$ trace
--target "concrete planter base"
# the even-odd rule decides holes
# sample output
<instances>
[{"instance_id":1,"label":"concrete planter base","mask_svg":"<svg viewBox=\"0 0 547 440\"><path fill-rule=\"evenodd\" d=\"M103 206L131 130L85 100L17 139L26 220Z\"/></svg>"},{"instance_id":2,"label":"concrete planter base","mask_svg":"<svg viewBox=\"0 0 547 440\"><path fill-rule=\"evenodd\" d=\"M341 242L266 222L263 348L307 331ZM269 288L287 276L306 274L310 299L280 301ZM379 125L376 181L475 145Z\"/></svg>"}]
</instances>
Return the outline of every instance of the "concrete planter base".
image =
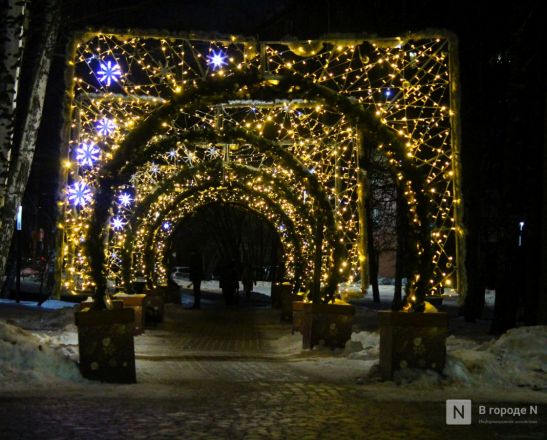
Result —
<instances>
[{"instance_id":1,"label":"concrete planter base","mask_svg":"<svg viewBox=\"0 0 547 440\"><path fill-rule=\"evenodd\" d=\"M144 331L145 322L144 303L146 295L144 294L136 294L132 295L122 294L117 294L113 297L117 300L123 302L123 308L130 308L134 310L135 317L134 328L134 335L141 335Z\"/></svg>"},{"instance_id":2,"label":"concrete planter base","mask_svg":"<svg viewBox=\"0 0 547 440\"><path fill-rule=\"evenodd\" d=\"M298 301L293 303L293 332L297 330L303 335L303 349L310 349L319 344L323 341L324 345L333 348L343 348L348 340L351 338L353 319L355 312L354 306L347 304L315 304Z\"/></svg>"},{"instance_id":3,"label":"concrete planter base","mask_svg":"<svg viewBox=\"0 0 547 440\"><path fill-rule=\"evenodd\" d=\"M393 378L393 373L397 370L408 368L429 369L441 372L445 367L446 350L446 341L448 326L448 314L443 312L431 313L422 313L390 311L379 311L380 339L380 370L383 380L389 380Z\"/></svg>"},{"instance_id":4,"label":"concrete planter base","mask_svg":"<svg viewBox=\"0 0 547 440\"><path fill-rule=\"evenodd\" d=\"M144 292L146 296L143 304L145 315L145 322L163 322L164 316L164 295L162 289L152 289Z\"/></svg>"},{"instance_id":5,"label":"concrete planter base","mask_svg":"<svg viewBox=\"0 0 547 440\"><path fill-rule=\"evenodd\" d=\"M95 311L86 309L75 313L75 321L78 328L78 335L80 362L80 370L83 376L88 379L114 383L136 383L136 377L133 331L135 318L133 309L120 309Z\"/></svg>"}]
</instances>

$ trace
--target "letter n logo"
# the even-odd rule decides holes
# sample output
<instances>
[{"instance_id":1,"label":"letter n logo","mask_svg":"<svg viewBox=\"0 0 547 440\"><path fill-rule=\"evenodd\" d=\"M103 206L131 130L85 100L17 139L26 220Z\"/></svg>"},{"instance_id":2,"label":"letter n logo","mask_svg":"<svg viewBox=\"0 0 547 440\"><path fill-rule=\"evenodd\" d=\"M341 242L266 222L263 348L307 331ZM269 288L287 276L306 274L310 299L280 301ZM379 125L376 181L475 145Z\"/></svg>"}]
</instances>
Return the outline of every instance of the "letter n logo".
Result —
<instances>
[{"instance_id":1,"label":"letter n logo","mask_svg":"<svg viewBox=\"0 0 547 440\"><path fill-rule=\"evenodd\" d=\"M471 400L446 400L446 425L471 425L471 418L472 404Z\"/></svg>"}]
</instances>

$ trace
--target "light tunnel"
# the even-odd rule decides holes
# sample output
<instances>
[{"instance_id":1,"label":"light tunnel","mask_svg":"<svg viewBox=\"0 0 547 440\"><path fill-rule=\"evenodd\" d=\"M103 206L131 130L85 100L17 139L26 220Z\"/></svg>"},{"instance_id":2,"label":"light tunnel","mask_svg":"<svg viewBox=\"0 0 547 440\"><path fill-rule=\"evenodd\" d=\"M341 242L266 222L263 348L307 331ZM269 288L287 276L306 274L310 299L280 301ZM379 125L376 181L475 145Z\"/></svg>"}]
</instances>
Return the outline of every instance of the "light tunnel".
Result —
<instances>
[{"instance_id":1,"label":"light tunnel","mask_svg":"<svg viewBox=\"0 0 547 440\"><path fill-rule=\"evenodd\" d=\"M297 211L307 213L303 206L298 204L292 208L281 203L280 199L274 200L270 196L247 185L235 182L209 181L201 185L195 185L183 191L161 208L153 203L153 199L157 200L160 194L151 195L148 200L139 205L149 214L141 218L136 214L131 220L131 232L126 235L122 247L125 251L123 261L126 284L130 282L132 274L143 267L147 268L147 279L151 282L157 282L158 275L166 273L161 266L163 245L172 231L162 227L166 220L175 225L185 216L209 203L220 200L239 204L264 217L275 226L287 257L285 260L290 268L295 287L300 285L305 262L310 260L303 255L303 248L308 254L314 250L305 245L307 237L314 231L304 214L304 221L300 220L300 226L296 227L292 217ZM130 269L131 265L130 253L136 249L140 250L144 260L137 262L133 261L133 269Z\"/></svg>"},{"instance_id":2,"label":"light tunnel","mask_svg":"<svg viewBox=\"0 0 547 440\"><path fill-rule=\"evenodd\" d=\"M362 136L362 148L378 149L386 155L400 190L406 197L411 236L415 239L415 246L411 250L414 276L411 280L411 288L423 297L428 289L431 270L431 241L429 218L429 200L425 192L427 185L421 172L409 159L402 139L384 125L360 104L336 93L327 87L315 84L297 76L279 76L275 82L269 82L255 72L240 75L236 74L226 79L204 80L186 93L173 97L171 102L160 107L126 136L111 161L105 164L95 199L96 203L89 230L91 236L102 236L113 194L112 188L131 172L151 154L150 150L144 147L156 133L161 133L161 121L174 115L182 108L221 104L231 99L260 97L270 99L286 95L292 98L320 100L326 105L345 114L358 125ZM309 184L310 192L316 194L317 204L321 207L322 215L318 218L325 221L326 233L335 235L336 229L333 210L320 183L297 158L277 143L238 127L228 127L216 131L213 135L228 142L242 139L251 143L256 149L283 162L296 176ZM104 256L101 239L88 242L88 253L98 290L103 292L106 285L104 275ZM342 265L329 268L330 275L327 282L325 299L332 299L343 270ZM335 261L340 263L344 252L343 245L335 241L332 251Z\"/></svg>"}]
</instances>

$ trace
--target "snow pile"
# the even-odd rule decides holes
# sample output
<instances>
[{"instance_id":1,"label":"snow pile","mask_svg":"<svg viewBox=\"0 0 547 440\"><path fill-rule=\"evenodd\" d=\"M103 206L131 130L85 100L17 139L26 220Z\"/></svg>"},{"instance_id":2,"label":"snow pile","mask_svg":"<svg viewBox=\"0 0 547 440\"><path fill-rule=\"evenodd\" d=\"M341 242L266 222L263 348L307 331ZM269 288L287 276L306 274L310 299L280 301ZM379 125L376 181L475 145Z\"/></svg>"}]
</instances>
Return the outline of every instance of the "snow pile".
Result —
<instances>
[{"instance_id":1,"label":"snow pile","mask_svg":"<svg viewBox=\"0 0 547 440\"><path fill-rule=\"evenodd\" d=\"M379 358L379 342L380 338L379 333L363 331L362 332L352 333L351 338L346 344L344 355L350 359L370 360Z\"/></svg>"},{"instance_id":2,"label":"snow pile","mask_svg":"<svg viewBox=\"0 0 547 440\"><path fill-rule=\"evenodd\" d=\"M459 340L452 336L447 339L447 363L444 373L454 381L472 386L526 387L535 390L547 390L547 326L534 326L532 327L521 327L510 330L498 339L481 345L468 341Z\"/></svg>"},{"instance_id":3,"label":"snow pile","mask_svg":"<svg viewBox=\"0 0 547 440\"><path fill-rule=\"evenodd\" d=\"M547 390L547 326L513 328L497 339L481 344L471 340L451 336L447 338L447 362L442 375L432 371L409 369L399 370L394 375L394 381L400 385L427 388L450 385L491 388L526 388L534 390ZM379 359L379 333L364 331L352 334L351 340L347 342L343 355L348 359L370 361L370 369L362 373L367 375L376 373L375 365Z\"/></svg>"},{"instance_id":4,"label":"snow pile","mask_svg":"<svg viewBox=\"0 0 547 440\"><path fill-rule=\"evenodd\" d=\"M51 347L48 336L40 336L0 320L0 382L3 387L10 386L17 386L17 384L40 383L47 383L66 380L76 382L82 381L78 366L64 355L61 349Z\"/></svg>"}]
</instances>

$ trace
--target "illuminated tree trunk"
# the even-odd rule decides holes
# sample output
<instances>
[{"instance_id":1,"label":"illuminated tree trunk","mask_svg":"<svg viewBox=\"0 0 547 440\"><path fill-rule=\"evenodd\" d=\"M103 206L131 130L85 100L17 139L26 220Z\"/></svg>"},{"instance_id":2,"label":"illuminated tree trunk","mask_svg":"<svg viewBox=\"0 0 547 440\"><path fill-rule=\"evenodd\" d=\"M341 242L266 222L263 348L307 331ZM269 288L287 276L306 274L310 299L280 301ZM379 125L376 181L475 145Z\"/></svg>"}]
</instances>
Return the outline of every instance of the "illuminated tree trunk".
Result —
<instances>
[{"instance_id":1,"label":"illuminated tree trunk","mask_svg":"<svg viewBox=\"0 0 547 440\"><path fill-rule=\"evenodd\" d=\"M7 183L14 131L15 113L23 49L23 40L26 0L8 0L6 9L1 21L1 44L3 56L0 65L0 186L0 208L4 206L4 201L7 187ZM9 241L5 240L5 246L9 247ZM0 226L2 223L2 218L0 218ZM1 269L5 268L2 263ZM5 250L2 249L2 256Z\"/></svg>"},{"instance_id":2,"label":"illuminated tree trunk","mask_svg":"<svg viewBox=\"0 0 547 440\"><path fill-rule=\"evenodd\" d=\"M7 177L7 183L1 215L0 237L3 237L4 243L10 243L15 224L14 220L17 208L21 203L30 172L40 123L53 50L56 42L59 22L59 15L56 11L55 0L51 0L45 10L47 14L44 21L42 44L38 61L29 86L31 91L28 104L26 103L25 119L21 125L22 131L20 139L12 149ZM9 247L5 245L0 251L0 273L4 273Z\"/></svg>"}]
</instances>

